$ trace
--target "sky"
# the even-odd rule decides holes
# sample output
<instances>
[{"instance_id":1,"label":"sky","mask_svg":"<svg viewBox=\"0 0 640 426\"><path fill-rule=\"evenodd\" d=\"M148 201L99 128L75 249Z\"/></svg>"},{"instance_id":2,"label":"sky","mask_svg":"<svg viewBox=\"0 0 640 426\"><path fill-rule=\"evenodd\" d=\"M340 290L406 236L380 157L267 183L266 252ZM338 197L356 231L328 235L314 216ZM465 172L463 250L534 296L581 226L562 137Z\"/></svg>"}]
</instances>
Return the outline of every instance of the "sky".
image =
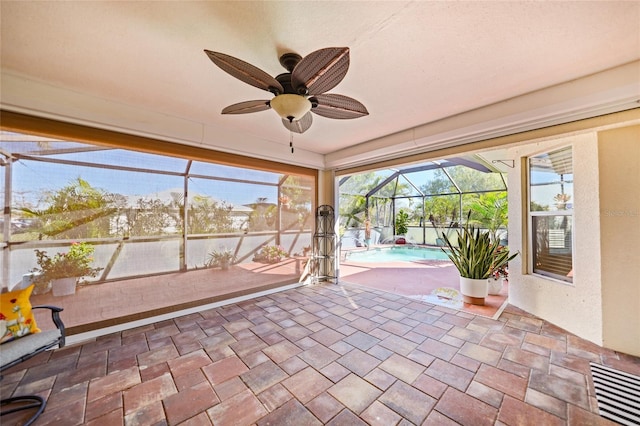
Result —
<instances>
[{"instance_id":1,"label":"sky","mask_svg":"<svg viewBox=\"0 0 640 426\"><path fill-rule=\"evenodd\" d=\"M182 191L184 186L183 177L175 175L128 171L27 160L20 160L12 163L13 206L43 207L37 205L42 194L55 191L80 177L88 182L94 188L131 197L148 197L171 190ZM6 132L0 132L0 152L16 152L26 155L43 149L42 141L49 152L58 150L57 154L47 155L46 158L115 165L121 168L145 168L163 172L184 173L189 162L184 159L117 149L98 149L89 145L64 141L59 141ZM247 180L271 185L250 184L190 177L189 182L189 195L203 195L238 206L254 203L259 198L266 198L267 202L276 203L278 194L275 186L282 175L275 173L194 161L189 170L190 174ZM531 199L542 205L548 205L553 209L553 196L560 192L559 175L548 169L543 171L533 171L531 177L533 187ZM563 178L569 182L563 185L566 193L572 193L572 175L567 175ZM96 150L82 152L65 152L65 150L88 147ZM5 175L1 174L0 181L4 181Z\"/></svg>"},{"instance_id":2,"label":"sky","mask_svg":"<svg viewBox=\"0 0 640 426\"><path fill-rule=\"evenodd\" d=\"M15 161L12 165L14 205L35 204L43 193L56 190L69 184L79 177L89 182L92 187L127 196L149 196L172 189L183 190L184 180L182 176L153 173L126 171L83 166L24 160ZM243 169L200 162L194 162L190 170L190 174L212 175L228 178L251 180L272 185L249 184L205 179L193 177L189 179L189 191L191 195L198 194L207 195L217 200L224 200L234 205L243 205L253 203L260 197L266 197L269 202L277 202L277 188L273 185L280 179L280 174ZM98 151L47 156L50 158L110 164L115 164L121 167L145 168L180 173L186 169L187 160L121 150L104 150Z\"/></svg>"}]
</instances>

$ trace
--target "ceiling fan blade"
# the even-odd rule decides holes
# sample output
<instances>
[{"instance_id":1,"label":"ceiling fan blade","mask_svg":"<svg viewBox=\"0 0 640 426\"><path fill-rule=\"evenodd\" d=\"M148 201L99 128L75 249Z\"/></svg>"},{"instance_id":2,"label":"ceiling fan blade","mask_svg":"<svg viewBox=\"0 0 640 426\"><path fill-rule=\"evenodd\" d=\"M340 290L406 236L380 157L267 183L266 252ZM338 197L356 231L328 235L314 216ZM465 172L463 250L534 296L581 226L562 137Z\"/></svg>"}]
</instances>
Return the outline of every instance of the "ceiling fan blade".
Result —
<instances>
[{"instance_id":1,"label":"ceiling fan blade","mask_svg":"<svg viewBox=\"0 0 640 426\"><path fill-rule=\"evenodd\" d=\"M335 94L322 94L310 98L311 103L317 102L317 106L311 109L311 111L317 114L328 118L337 119L349 119L358 118L369 114L365 106L357 100L343 95Z\"/></svg>"},{"instance_id":2,"label":"ceiling fan blade","mask_svg":"<svg viewBox=\"0 0 640 426\"><path fill-rule=\"evenodd\" d=\"M305 87L308 89L308 94L312 95L325 93L335 87L345 76L348 70L350 61L349 56L349 48L345 47L334 47L317 50L311 53L305 57L297 64L292 72L292 85L295 90Z\"/></svg>"},{"instance_id":3,"label":"ceiling fan blade","mask_svg":"<svg viewBox=\"0 0 640 426\"><path fill-rule=\"evenodd\" d=\"M222 110L221 114L239 114L252 113L266 110L270 108L270 100L254 100L242 102L227 106Z\"/></svg>"},{"instance_id":4,"label":"ceiling fan blade","mask_svg":"<svg viewBox=\"0 0 640 426\"><path fill-rule=\"evenodd\" d=\"M298 120L290 122L286 119L282 119L283 125L289 130L293 132L299 133L303 133L310 128L313 120L311 113L308 112Z\"/></svg>"},{"instance_id":5,"label":"ceiling fan blade","mask_svg":"<svg viewBox=\"0 0 640 426\"><path fill-rule=\"evenodd\" d=\"M246 62L231 56L222 53L210 51L205 49L205 52L213 63L232 76L246 83L258 88L277 94L283 93L284 89L280 83L273 77L268 74L264 71Z\"/></svg>"}]
</instances>

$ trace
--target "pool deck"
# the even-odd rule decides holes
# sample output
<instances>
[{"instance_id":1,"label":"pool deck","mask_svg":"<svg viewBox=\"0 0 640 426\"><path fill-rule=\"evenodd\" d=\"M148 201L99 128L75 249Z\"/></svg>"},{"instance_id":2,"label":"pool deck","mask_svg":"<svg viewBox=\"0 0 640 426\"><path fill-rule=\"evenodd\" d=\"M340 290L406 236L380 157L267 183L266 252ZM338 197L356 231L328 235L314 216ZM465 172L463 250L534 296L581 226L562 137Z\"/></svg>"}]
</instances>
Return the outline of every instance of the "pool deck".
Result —
<instances>
[{"instance_id":1,"label":"pool deck","mask_svg":"<svg viewBox=\"0 0 640 426\"><path fill-rule=\"evenodd\" d=\"M472 305L460 302L455 304L448 300L439 300L431 294L438 288L451 288L459 290L459 274L452 262L447 260L429 260L385 262L380 263L370 262L356 262L349 259L348 255L342 257L338 277L339 281L402 295L435 304L439 304L473 314L491 318L498 317L508 300L508 281L504 285L499 295L489 295L485 300L485 306ZM366 251L366 248L356 248L347 252ZM389 246L372 246L371 248L391 247ZM417 246L419 247L436 248L432 246ZM344 249L341 255L346 254Z\"/></svg>"}]
</instances>

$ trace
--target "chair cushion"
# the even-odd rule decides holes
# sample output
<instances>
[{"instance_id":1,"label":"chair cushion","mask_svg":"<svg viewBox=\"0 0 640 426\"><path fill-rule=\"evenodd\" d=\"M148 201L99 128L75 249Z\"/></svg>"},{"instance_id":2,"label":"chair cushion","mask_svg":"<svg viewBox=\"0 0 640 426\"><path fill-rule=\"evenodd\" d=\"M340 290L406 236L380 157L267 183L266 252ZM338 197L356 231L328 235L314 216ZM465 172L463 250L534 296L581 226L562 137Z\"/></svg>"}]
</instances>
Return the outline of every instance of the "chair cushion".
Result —
<instances>
[{"instance_id":1,"label":"chair cushion","mask_svg":"<svg viewBox=\"0 0 640 426\"><path fill-rule=\"evenodd\" d=\"M0 367L10 363L43 347L57 343L61 335L60 329L56 329L33 334L31 334L22 338L11 341L4 344L0 347Z\"/></svg>"},{"instance_id":2,"label":"chair cushion","mask_svg":"<svg viewBox=\"0 0 640 426\"><path fill-rule=\"evenodd\" d=\"M31 334L40 332L36 324L32 311L30 300L30 296L34 286L32 285L24 289L0 294L0 343L5 343Z\"/></svg>"}]
</instances>

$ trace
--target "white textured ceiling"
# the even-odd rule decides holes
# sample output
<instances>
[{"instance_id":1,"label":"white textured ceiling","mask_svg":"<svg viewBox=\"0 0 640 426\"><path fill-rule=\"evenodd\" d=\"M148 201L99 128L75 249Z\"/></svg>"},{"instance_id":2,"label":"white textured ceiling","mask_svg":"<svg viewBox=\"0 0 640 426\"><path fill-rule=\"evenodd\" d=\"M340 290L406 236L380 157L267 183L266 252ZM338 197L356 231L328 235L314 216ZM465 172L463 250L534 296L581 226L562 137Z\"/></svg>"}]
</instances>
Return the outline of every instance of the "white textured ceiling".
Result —
<instances>
[{"instance_id":1,"label":"white textured ceiling","mask_svg":"<svg viewBox=\"0 0 640 426\"><path fill-rule=\"evenodd\" d=\"M347 1L250 2L190 1L157 2L1 1L1 44L2 90L0 100L4 108L187 143L295 163L320 166L328 159L337 164L356 150L366 153L369 141L451 117L640 60L640 1L551 2ZM216 50L244 60L275 76L285 70L278 63L279 55L290 50L303 56L315 50L332 46L349 46L352 61L346 78L332 91L361 100L371 115L353 120L333 120L315 115L312 127L302 135L294 134L295 154L288 152L290 135L273 111L233 116L219 114L223 107L240 101L270 98L269 94L235 79L212 64L202 49Z\"/></svg>"}]
</instances>

